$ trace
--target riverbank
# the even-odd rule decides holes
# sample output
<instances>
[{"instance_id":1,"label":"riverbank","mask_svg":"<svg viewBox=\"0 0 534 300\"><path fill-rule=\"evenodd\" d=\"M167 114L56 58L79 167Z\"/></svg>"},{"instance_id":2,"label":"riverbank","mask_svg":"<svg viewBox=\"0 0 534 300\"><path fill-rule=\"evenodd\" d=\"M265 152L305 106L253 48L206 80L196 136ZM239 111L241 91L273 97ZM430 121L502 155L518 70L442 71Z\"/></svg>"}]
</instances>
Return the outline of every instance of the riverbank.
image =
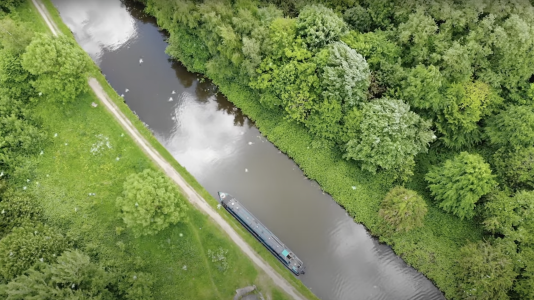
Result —
<instances>
[{"instance_id":1,"label":"riverbank","mask_svg":"<svg viewBox=\"0 0 534 300\"><path fill-rule=\"evenodd\" d=\"M186 30L187 26L174 19L179 18L169 12L174 8L157 1L149 1L150 12L158 19L158 24L170 33L168 54L181 62L190 70L203 73L217 85L222 93L248 117L253 120L260 131L277 147L295 161L309 178L317 181L325 192L329 193L356 221L365 225L372 234L392 247L396 253L412 266L427 276L450 298L458 297L457 256L460 249L468 241L477 241L482 239L482 228L474 221L462 220L452 215L445 213L433 204L423 178L431 163L436 164L445 159L447 155L435 156L439 149L430 150L429 154L421 154L416 158L418 162L414 176L407 186L424 196L429 208L425 221L425 226L407 233L384 236L380 236L380 221L378 213L380 203L393 184L390 174L384 173L373 174L362 170L357 162L344 160L338 149L318 140L303 126L289 120L281 109L268 109L259 102L261 95L247 87L239 84L239 80L229 81L227 77L238 77L241 71L233 69L233 65L227 63L224 70L212 68L225 59L209 61L211 68L207 66L209 57L206 53L212 45L205 45L200 37Z\"/></svg>"},{"instance_id":2,"label":"riverbank","mask_svg":"<svg viewBox=\"0 0 534 300\"><path fill-rule=\"evenodd\" d=\"M249 261L242 259L241 252L211 220L196 210L190 210L190 223L173 226L155 236L137 239L121 228L122 222L118 220L114 199L121 194L121 183L129 173L156 166L128 136L128 132L113 120L113 116L101 105L95 107L90 104L100 102L93 94L83 94L73 104L61 105L44 102L38 103L35 110L49 136L54 137L43 149L42 155L36 160L35 177L31 180L40 183L28 191L37 194L49 222L63 229L99 255L101 260L116 261L128 256L142 258L147 269L158 279L155 284L156 299L173 298L178 294L184 299L212 298L225 299L232 296L236 288L252 284L256 284L262 292L276 299L287 299L267 277L274 276L277 284L285 285L274 273L265 274ZM93 79L91 86L98 90L101 83L109 96L106 103L116 105L120 108L123 123L129 123L130 130L137 130L137 141L144 140L145 146L163 161L165 159L164 171L185 175L186 179L195 189L183 190L190 196L200 198L197 192L208 195L184 169L179 166L121 100L108 84L94 65L92 73L100 83ZM226 231L233 232L233 240L240 240L243 248L247 246L234 230L241 230L240 236L248 235L233 221L233 229L211 208L221 225L227 225ZM102 138L106 139L112 147L96 156L87 151ZM211 261L208 253L220 250L226 251L225 261L228 266L221 271L219 263ZM29 5L22 5L20 15L23 21L29 21L39 17ZM289 272L279 266L274 258L253 239L248 237L248 242L256 243L255 248L263 249L267 261L278 265L278 271ZM52 10L51 16L60 29L71 38L67 28L58 21L58 15ZM285 289L295 298L301 298L286 283ZM262 260L248 248L247 252L261 264ZM36 31L45 32L44 22ZM300 289L312 296L300 283ZM296 279L291 279L295 284L300 282ZM100 96L104 97L104 92L100 90ZM49 9L51 4L46 2Z\"/></svg>"}]
</instances>

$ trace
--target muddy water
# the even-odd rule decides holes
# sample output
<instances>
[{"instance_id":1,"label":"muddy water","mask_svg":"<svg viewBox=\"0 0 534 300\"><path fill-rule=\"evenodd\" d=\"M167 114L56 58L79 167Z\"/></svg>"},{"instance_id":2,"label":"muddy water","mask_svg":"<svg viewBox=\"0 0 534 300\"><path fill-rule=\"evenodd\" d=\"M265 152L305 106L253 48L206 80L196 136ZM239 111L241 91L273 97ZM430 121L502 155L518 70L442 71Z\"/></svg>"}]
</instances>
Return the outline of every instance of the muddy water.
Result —
<instances>
[{"instance_id":1,"label":"muddy water","mask_svg":"<svg viewBox=\"0 0 534 300\"><path fill-rule=\"evenodd\" d=\"M218 190L231 193L238 199L301 258L307 266L307 273L299 278L321 299L444 299L443 295L428 279L407 265L386 246L380 244L368 234L363 226L355 223L328 195L323 194L317 184L305 178L294 162L263 138L257 128L209 82L199 82L197 75L190 73L178 63L171 60L165 53L165 33L159 32L154 19L144 15L139 6L118 0L53 0L64 21L71 29L82 46L99 65L113 87L124 96L126 102L153 131L156 137L175 157L215 197Z\"/></svg>"}]
</instances>

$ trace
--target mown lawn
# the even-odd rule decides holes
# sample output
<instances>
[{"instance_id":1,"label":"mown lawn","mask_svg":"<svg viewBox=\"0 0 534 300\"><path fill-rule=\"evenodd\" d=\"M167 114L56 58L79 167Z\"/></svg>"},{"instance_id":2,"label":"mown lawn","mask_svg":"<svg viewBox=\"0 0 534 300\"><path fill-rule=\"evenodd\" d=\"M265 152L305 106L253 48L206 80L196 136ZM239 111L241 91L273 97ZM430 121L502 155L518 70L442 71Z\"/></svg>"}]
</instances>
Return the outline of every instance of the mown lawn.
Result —
<instances>
[{"instance_id":1,"label":"mown lawn","mask_svg":"<svg viewBox=\"0 0 534 300\"><path fill-rule=\"evenodd\" d=\"M92 93L84 93L72 104L63 105L46 102L38 102L33 110L48 135L48 141L42 145L35 145L41 150L41 154L29 160L26 172L20 173L14 185L30 193L34 193L43 209L46 222L57 226L64 230L73 242L74 247L81 249L105 265L112 266L119 261L130 261L155 276L154 299L231 299L237 288L255 284L264 295L271 295L273 299L289 299L286 295L275 288L272 283L228 238L225 233L208 218L190 205L188 223L180 223L170 227L154 236L134 238L119 218L115 200L121 194L123 183L127 175L155 166L124 131L102 105L91 107L93 102L100 103ZM18 18L31 23L32 29L37 32L47 32L47 28L29 0L18 9ZM222 252L224 260L213 261L214 253ZM142 126L140 120L134 120L137 127ZM151 134L144 127L143 135ZM130 119L135 118L129 110ZM151 137L150 142L154 143L155 139Z\"/></svg>"}]
</instances>

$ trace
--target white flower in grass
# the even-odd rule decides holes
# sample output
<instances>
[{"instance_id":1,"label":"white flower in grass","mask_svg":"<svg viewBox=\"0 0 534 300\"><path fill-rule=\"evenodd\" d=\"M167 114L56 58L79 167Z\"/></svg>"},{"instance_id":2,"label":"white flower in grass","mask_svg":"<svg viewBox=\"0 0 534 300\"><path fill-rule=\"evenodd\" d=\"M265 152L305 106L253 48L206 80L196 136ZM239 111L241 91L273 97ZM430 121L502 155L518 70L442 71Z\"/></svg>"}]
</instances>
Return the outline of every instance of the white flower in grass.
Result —
<instances>
[{"instance_id":1,"label":"white flower in grass","mask_svg":"<svg viewBox=\"0 0 534 300\"><path fill-rule=\"evenodd\" d=\"M26 190L28 188L25 186L24 185L23 190Z\"/></svg>"},{"instance_id":2,"label":"white flower in grass","mask_svg":"<svg viewBox=\"0 0 534 300\"><path fill-rule=\"evenodd\" d=\"M185 264L182 268L183 270L187 270L187 266Z\"/></svg>"},{"instance_id":3,"label":"white flower in grass","mask_svg":"<svg viewBox=\"0 0 534 300\"><path fill-rule=\"evenodd\" d=\"M54 135L54 138L58 136L58 134L56 132Z\"/></svg>"}]
</instances>

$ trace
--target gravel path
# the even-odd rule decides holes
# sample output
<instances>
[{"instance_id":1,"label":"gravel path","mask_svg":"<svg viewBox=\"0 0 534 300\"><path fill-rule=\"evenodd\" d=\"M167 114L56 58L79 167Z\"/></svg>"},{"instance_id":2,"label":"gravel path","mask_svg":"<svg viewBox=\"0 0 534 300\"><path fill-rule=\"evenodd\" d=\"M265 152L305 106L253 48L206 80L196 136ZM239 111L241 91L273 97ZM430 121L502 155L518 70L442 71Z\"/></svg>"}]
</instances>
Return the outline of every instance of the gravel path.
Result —
<instances>
[{"instance_id":1,"label":"gravel path","mask_svg":"<svg viewBox=\"0 0 534 300\"><path fill-rule=\"evenodd\" d=\"M277 272L260 257L251 247L219 214L215 209L208 204L206 200L195 191L183 178L145 139L112 101L99 83L95 78L89 78L89 84L91 88L102 103L141 148L181 189L186 197L191 203L211 217L228 235L237 246L258 266L273 280L275 284L293 298L300 300L306 299L297 291ZM31 0L37 9L54 35L56 36L61 33L44 6L39 0Z\"/></svg>"}]
</instances>

